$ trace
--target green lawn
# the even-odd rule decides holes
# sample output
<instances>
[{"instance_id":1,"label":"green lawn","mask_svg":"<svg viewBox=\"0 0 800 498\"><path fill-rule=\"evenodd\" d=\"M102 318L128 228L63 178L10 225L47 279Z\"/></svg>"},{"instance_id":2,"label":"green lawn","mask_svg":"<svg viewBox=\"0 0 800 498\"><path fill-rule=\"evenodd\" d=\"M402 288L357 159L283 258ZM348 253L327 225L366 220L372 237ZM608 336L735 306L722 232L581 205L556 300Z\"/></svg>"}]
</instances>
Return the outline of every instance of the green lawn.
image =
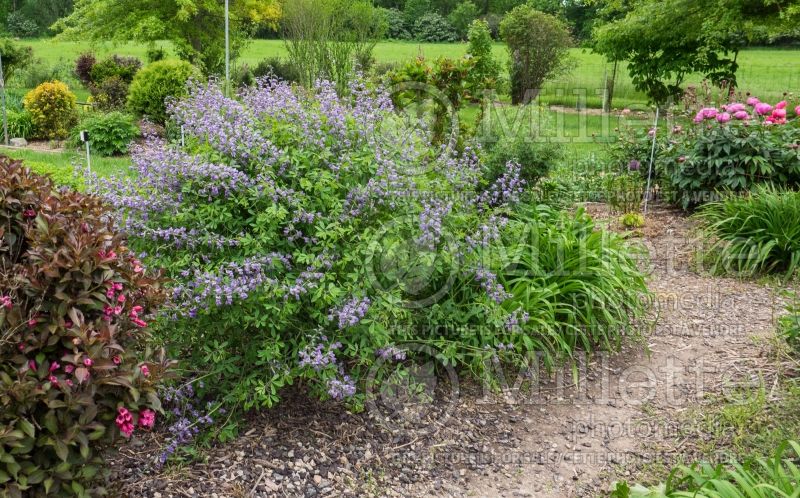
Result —
<instances>
[{"instance_id":1,"label":"green lawn","mask_svg":"<svg viewBox=\"0 0 800 498\"><path fill-rule=\"evenodd\" d=\"M800 50L762 49L749 49L739 55L739 85L742 91L749 91L764 99L777 100L785 93L800 87ZM610 75L612 66L601 56L582 49L574 49L570 51L574 62L573 69L567 74L560 76L544 85L541 96L544 102L575 106L599 107L602 101L603 78ZM101 57L114 53L135 56L145 60L146 45L133 43L56 42L50 39L24 41L32 47L36 56L47 62L72 61L82 52L92 51ZM463 43L441 44L387 41L376 44L375 53L378 62L394 62L406 60L419 55L434 59L441 56L458 57L466 52L467 45ZM253 40L245 50L239 62L254 65L266 57L287 55L282 40ZM621 64L615 90L615 108L645 104L645 97L634 90L624 64ZM505 62L507 55L503 43L495 43L494 48L495 55ZM689 83L700 84L701 77L691 77ZM159 45L171 51L171 45L165 42Z\"/></svg>"},{"instance_id":2,"label":"green lawn","mask_svg":"<svg viewBox=\"0 0 800 498\"><path fill-rule=\"evenodd\" d=\"M0 145L0 154L28 162L53 164L54 171L66 172L84 167L86 162L85 153L77 151L55 152L17 149L7 148ZM92 171L100 176L108 176L118 173L125 173L131 162L130 157L103 157L92 155Z\"/></svg>"}]
</instances>

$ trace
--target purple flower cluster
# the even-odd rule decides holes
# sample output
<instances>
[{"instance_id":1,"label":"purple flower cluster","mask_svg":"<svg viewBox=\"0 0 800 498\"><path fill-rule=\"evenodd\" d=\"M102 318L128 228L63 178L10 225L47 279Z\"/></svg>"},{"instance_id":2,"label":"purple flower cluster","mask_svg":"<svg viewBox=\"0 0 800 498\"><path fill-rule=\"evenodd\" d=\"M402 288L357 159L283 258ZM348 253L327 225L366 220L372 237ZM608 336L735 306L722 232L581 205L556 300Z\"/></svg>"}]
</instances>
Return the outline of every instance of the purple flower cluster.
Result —
<instances>
[{"instance_id":1,"label":"purple flower cluster","mask_svg":"<svg viewBox=\"0 0 800 498\"><path fill-rule=\"evenodd\" d=\"M235 159L246 163L253 160L270 165L278 162L281 154L279 149L263 136L260 130L260 122L254 113L247 107L236 100L225 97L216 81L211 81L206 84L195 82L190 83L188 98L169 103L169 112L178 123L184 126L185 131L189 134L205 140L215 149Z\"/></svg>"},{"instance_id":2,"label":"purple flower cluster","mask_svg":"<svg viewBox=\"0 0 800 498\"><path fill-rule=\"evenodd\" d=\"M474 234L465 236L465 239L468 245L473 249L478 247L485 248L489 247L493 243L499 241L501 237L501 229L507 225L508 219L504 217L493 214L482 224Z\"/></svg>"},{"instance_id":3,"label":"purple flower cluster","mask_svg":"<svg viewBox=\"0 0 800 498\"><path fill-rule=\"evenodd\" d=\"M179 388L169 387L164 389L160 396L168 415L173 417L174 422L167 428L171 438L165 449L160 455L158 459L159 466L164 465L170 457L176 452L179 447L189 445L203 428L207 428L213 424L214 403L210 401L202 412L195 407L200 402L191 384L188 383ZM217 411L221 414L225 413L225 409L220 407Z\"/></svg>"},{"instance_id":4,"label":"purple flower cluster","mask_svg":"<svg viewBox=\"0 0 800 498\"><path fill-rule=\"evenodd\" d=\"M387 346L376 351L376 356L384 360L388 360L392 359L396 361L406 360L406 351L405 351L394 346Z\"/></svg>"},{"instance_id":5,"label":"purple flower cluster","mask_svg":"<svg viewBox=\"0 0 800 498\"><path fill-rule=\"evenodd\" d=\"M291 260L289 256L273 253L260 257L248 258L241 262L229 262L212 271L195 270L191 272L184 270L182 276L190 280L176 286L173 290L173 300L191 315L196 308L212 300L216 306L231 305L235 299L245 300L253 292L266 285L276 285L276 280L267 275L274 272L279 262L286 269L291 269Z\"/></svg>"},{"instance_id":6,"label":"purple flower cluster","mask_svg":"<svg viewBox=\"0 0 800 498\"><path fill-rule=\"evenodd\" d=\"M519 331L521 324L524 325L529 321L530 317L529 312L522 312L518 309L510 313L507 318L505 324L506 329L510 331Z\"/></svg>"},{"instance_id":7,"label":"purple flower cluster","mask_svg":"<svg viewBox=\"0 0 800 498\"><path fill-rule=\"evenodd\" d=\"M300 359L299 364L301 368L306 367L310 367L319 372L329 366L338 366L335 351L341 348L341 343L337 342L327 344L327 337L322 336L322 341L312 349L308 347L299 352Z\"/></svg>"},{"instance_id":8,"label":"purple flower cluster","mask_svg":"<svg viewBox=\"0 0 800 498\"><path fill-rule=\"evenodd\" d=\"M415 240L418 245L431 251L435 251L442 235L442 223L444 219L450 212L453 206L452 202L445 202L439 199L427 199L422 202L423 209L419 216L420 222L420 236Z\"/></svg>"},{"instance_id":9,"label":"purple flower cluster","mask_svg":"<svg viewBox=\"0 0 800 498\"><path fill-rule=\"evenodd\" d=\"M344 303L341 307L330 311L328 317L330 321L338 321L338 326L340 330L357 325L366 315L369 309L371 302L368 297L361 298L355 297Z\"/></svg>"},{"instance_id":10,"label":"purple flower cluster","mask_svg":"<svg viewBox=\"0 0 800 498\"><path fill-rule=\"evenodd\" d=\"M343 375L341 379L337 378L332 378L327 380L328 392L332 399L339 400L353 396L357 390L354 381L347 375Z\"/></svg>"},{"instance_id":11,"label":"purple flower cluster","mask_svg":"<svg viewBox=\"0 0 800 498\"><path fill-rule=\"evenodd\" d=\"M507 292L501 283L497 282L497 278L496 274L480 266L475 272L475 278L493 301L497 303L501 303L506 300L513 296Z\"/></svg>"},{"instance_id":12,"label":"purple flower cluster","mask_svg":"<svg viewBox=\"0 0 800 498\"><path fill-rule=\"evenodd\" d=\"M493 207L515 203L519 201L519 197L524 191L525 182L521 177L521 166L513 161L509 161L506 165L506 171L492 184L488 190L482 193L478 200L479 204L486 206Z\"/></svg>"}]
</instances>

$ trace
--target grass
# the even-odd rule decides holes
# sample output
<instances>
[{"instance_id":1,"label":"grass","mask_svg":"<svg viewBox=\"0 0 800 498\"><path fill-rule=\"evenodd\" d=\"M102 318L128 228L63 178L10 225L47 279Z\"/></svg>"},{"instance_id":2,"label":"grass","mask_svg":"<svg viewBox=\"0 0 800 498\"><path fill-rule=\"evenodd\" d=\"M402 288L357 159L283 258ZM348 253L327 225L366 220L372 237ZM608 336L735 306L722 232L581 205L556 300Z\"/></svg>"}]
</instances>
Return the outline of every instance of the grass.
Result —
<instances>
[{"instance_id":1,"label":"grass","mask_svg":"<svg viewBox=\"0 0 800 498\"><path fill-rule=\"evenodd\" d=\"M85 165L86 158L84 153L76 151L55 152L8 148L0 145L0 153L7 156L27 162L40 163L47 163L53 166L54 171L75 170L76 166L81 167ZM92 155L92 171L100 176L109 176L116 173L125 173L131 162L129 157L101 157Z\"/></svg>"},{"instance_id":2,"label":"grass","mask_svg":"<svg viewBox=\"0 0 800 498\"><path fill-rule=\"evenodd\" d=\"M739 54L739 85L742 91L750 91L763 99L776 100L791 89L800 87L800 50L764 49L748 49ZM545 84L540 97L543 102L574 107L600 107L602 103L602 90L605 78L611 74L612 66L600 55L578 48L569 51L575 65L572 71ZM138 43L57 42L50 39L34 39L23 42L33 47L35 55L45 61L52 64L62 60L73 61L80 53L92 51L101 58L113 53L135 56L145 61L147 45ZM386 41L377 44L374 53L378 62L394 62L403 61L421 55L431 59L442 57L458 57L466 53L467 47L466 43L426 43ZM253 65L267 57L286 56L285 44L280 40L254 40L245 49L238 63ZM633 107L646 104L646 97L635 90L627 73L625 64L621 64L615 88L614 107ZM508 54L503 43L494 43L493 53L505 63ZM688 78L688 83L696 85L702 80L698 75ZM171 52L171 43L160 41L160 46Z\"/></svg>"}]
</instances>

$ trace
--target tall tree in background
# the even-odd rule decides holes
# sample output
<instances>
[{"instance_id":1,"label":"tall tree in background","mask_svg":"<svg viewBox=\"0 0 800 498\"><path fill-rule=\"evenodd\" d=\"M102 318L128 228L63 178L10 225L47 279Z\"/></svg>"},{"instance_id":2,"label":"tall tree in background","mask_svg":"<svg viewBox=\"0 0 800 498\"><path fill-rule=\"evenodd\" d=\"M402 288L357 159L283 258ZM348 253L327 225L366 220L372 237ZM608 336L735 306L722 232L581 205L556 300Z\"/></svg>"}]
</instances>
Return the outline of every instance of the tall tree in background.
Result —
<instances>
[{"instance_id":1,"label":"tall tree in background","mask_svg":"<svg viewBox=\"0 0 800 498\"><path fill-rule=\"evenodd\" d=\"M224 2L217 0L76 0L74 11L54 25L61 39L130 40L149 42L160 40L169 40L173 42L180 57L195 64L207 73L221 73L224 66ZM231 2L231 35L232 57L236 56L246 42L250 33L260 25L276 23L280 16L280 3L276 0L238 0Z\"/></svg>"},{"instance_id":2,"label":"tall tree in background","mask_svg":"<svg viewBox=\"0 0 800 498\"><path fill-rule=\"evenodd\" d=\"M628 69L635 87L648 95L652 101L662 106L683 93L682 86L687 75L698 72L716 84L736 85L737 55L740 49L764 36L765 30L776 34L785 24L782 18L786 8L796 4L797 0L639 0L632 2L626 16L598 27L594 34L596 51L605 55L610 61L628 61ZM604 7L620 10L626 7L624 0L609 0Z\"/></svg>"}]
</instances>

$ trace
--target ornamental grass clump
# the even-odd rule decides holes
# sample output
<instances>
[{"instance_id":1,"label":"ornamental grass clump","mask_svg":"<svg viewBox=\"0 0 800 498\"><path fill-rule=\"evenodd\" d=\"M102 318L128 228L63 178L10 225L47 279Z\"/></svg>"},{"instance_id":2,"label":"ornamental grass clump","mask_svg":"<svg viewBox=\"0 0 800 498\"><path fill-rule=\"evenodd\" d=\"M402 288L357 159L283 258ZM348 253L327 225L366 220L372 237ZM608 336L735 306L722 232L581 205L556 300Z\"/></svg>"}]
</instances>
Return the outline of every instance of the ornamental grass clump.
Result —
<instances>
[{"instance_id":1,"label":"ornamental grass clump","mask_svg":"<svg viewBox=\"0 0 800 498\"><path fill-rule=\"evenodd\" d=\"M360 383L375 363L412 361L414 343L441 350L442 360L480 374L499 346L519 356L538 351L552 359L567 358L579 348L614 342L641 314L642 301L631 297L646 292L640 280L624 281L630 274L640 278L632 260L618 254L622 244L615 238L611 252L593 238L593 226L585 220L567 224L570 235L561 237L562 214L554 211L535 225L543 243L554 251L535 269L547 285L559 285L548 277L560 271L562 256L571 260L568 271L578 270L580 261L596 261L585 268L596 275L597 285L573 285L566 293L547 291L538 300L525 293L526 282L509 280L514 261L496 256L514 248L516 232L522 225L511 218L527 191L518 163L510 162L490 179L485 178L480 149L433 145L424 128L413 126L395 113L389 94L355 80L343 97L332 83L320 81L310 90L267 78L233 98L226 98L217 83L191 84L187 98L171 103L170 114L187 135L185 149L154 138L133 150L133 175L94 180L92 188L117 208L117 220L151 264L166 268L171 280L171 300L159 327L159 335L191 369L207 377L205 390L238 407L268 406L277 403L282 386L298 383L315 395L362 405L365 395ZM600 313L587 309L619 291L620 299ZM538 325L549 322L546 333Z\"/></svg>"},{"instance_id":2,"label":"ornamental grass clump","mask_svg":"<svg viewBox=\"0 0 800 498\"><path fill-rule=\"evenodd\" d=\"M170 364L163 357L155 358L148 349L148 321L157 304L163 301L160 281L150 276L116 230L101 200L67 189L56 190L48 178L33 173L18 162L5 157L0 158L0 496L75 496L95 495L103 491L97 478L103 475L102 449L137 432L150 430L161 408L155 388Z\"/></svg>"},{"instance_id":3,"label":"ornamental grass clump","mask_svg":"<svg viewBox=\"0 0 800 498\"><path fill-rule=\"evenodd\" d=\"M782 274L788 277L795 272L800 261L800 191L785 191L769 186L761 186L746 195L728 197L720 201L708 204L696 214L705 240L709 241L708 246L703 249L702 260L713 273L731 273L749 276L769 273Z\"/></svg>"}]
</instances>

